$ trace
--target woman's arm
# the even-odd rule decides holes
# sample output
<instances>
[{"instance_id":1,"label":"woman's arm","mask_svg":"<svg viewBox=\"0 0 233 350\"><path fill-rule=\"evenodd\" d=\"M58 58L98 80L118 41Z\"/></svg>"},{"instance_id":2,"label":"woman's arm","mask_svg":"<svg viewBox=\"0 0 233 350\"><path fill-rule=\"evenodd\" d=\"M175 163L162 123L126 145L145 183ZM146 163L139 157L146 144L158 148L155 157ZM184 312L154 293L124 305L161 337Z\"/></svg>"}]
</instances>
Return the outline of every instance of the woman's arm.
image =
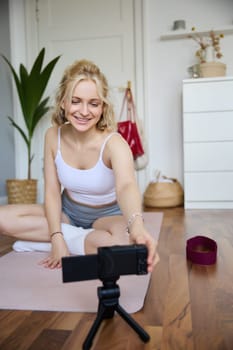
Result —
<instances>
[{"instance_id":1,"label":"woman's arm","mask_svg":"<svg viewBox=\"0 0 233 350\"><path fill-rule=\"evenodd\" d=\"M51 235L56 232L61 232L61 186L58 179L55 165L54 160L57 150L57 127L53 127L47 130L45 138L44 159L44 167L45 189L45 210L46 216L48 223L49 234L51 238L52 247L52 251L49 257L42 262L46 267L53 268L61 267L61 257L69 255L68 249L63 237L62 233L58 233Z\"/></svg>"},{"instance_id":2,"label":"woman's arm","mask_svg":"<svg viewBox=\"0 0 233 350\"><path fill-rule=\"evenodd\" d=\"M113 136L108 144L110 158L116 181L116 192L118 203L126 220L129 234L132 241L138 244L146 244L148 249L148 271L152 271L153 267L159 259L156 250L157 243L146 229L143 222L142 211L142 198L136 180L133 159L132 153L126 141L120 136Z\"/></svg>"}]
</instances>

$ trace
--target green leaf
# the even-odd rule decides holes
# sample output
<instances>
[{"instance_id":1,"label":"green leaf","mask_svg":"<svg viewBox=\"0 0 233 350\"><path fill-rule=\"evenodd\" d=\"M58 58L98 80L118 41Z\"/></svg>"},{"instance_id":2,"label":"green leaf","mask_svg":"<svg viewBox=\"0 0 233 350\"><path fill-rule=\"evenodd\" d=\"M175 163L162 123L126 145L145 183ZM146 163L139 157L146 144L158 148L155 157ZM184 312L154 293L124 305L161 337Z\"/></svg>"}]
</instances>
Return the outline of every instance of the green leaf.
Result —
<instances>
[{"instance_id":1,"label":"green leaf","mask_svg":"<svg viewBox=\"0 0 233 350\"><path fill-rule=\"evenodd\" d=\"M31 134L32 137L34 133L34 131L37 125L43 116L47 113L50 108L51 107L47 106L47 103L49 99L49 97L48 97L42 101L41 102L37 107L34 113L33 118L33 123L30 130Z\"/></svg>"},{"instance_id":2,"label":"green leaf","mask_svg":"<svg viewBox=\"0 0 233 350\"><path fill-rule=\"evenodd\" d=\"M8 118L11 122L11 123L19 132L23 138L28 148L29 145L29 141L28 138L22 128L21 128L14 122L13 118L12 118L8 116Z\"/></svg>"},{"instance_id":3,"label":"green leaf","mask_svg":"<svg viewBox=\"0 0 233 350\"><path fill-rule=\"evenodd\" d=\"M31 78L35 73L35 76L37 76L39 71L40 73L42 68L45 52L45 48L42 48L42 49L39 53L37 57L31 70L30 74Z\"/></svg>"},{"instance_id":4,"label":"green leaf","mask_svg":"<svg viewBox=\"0 0 233 350\"><path fill-rule=\"evenodd\" d=\"M55 65L60 57L61 56L58 56L49 63L47 65L37 78L37 89L36 91L38 100L39 102L42 97L43 93L44 92L46 88L51 75Z\"/></svg>"},{"instance_id":5,"label":"green leaf","mask_svg":"<svg viewBox=\"0 0 233 350\"><path fill-rule=\"evenodd\" d=\"M17 90L20 102L21 104L23 99L23 93L21 83L19 78L16 72L11 64L7 58L3 55L1 55L2 57L8 65L13 75L13 76ZM22 107L22 104L21 105Z\"/></svg>"},{"instance_id":6,"label":"green leaf","mask_svg":"<svg viewBox=\"0 0 233 350\"><path fill-rule=\"evenodd\" d=\"M28 88L30 88L30 86L28 86L28 80L29 78L28 73L25 67L21 64L20 65L20 76L22 92L21 104L21 108L23 113L25 123L27 127L28 128L30 124L30 118L25 118L25 116L30 116L30 112L28 109Z\"/></svg>"},{"instance_id":7,"label":"green leaf","mask_svg":"<svg viewBox=\"0 0 233 350\"><path fill-rule=\"evenodd\" d=\"M28 103L27 112L30 117L30 127L32 123L32 120L35 109L40 101L45 90L47 83L42 89L40 85L41 75L41 71L44 58L45 51L44 47L40 52L35 61L28 78L28 87L34 86L33 91L32 93L31 89L27 89L27 94L28 100L27 98Z\"/></svg>"}]
</instances>

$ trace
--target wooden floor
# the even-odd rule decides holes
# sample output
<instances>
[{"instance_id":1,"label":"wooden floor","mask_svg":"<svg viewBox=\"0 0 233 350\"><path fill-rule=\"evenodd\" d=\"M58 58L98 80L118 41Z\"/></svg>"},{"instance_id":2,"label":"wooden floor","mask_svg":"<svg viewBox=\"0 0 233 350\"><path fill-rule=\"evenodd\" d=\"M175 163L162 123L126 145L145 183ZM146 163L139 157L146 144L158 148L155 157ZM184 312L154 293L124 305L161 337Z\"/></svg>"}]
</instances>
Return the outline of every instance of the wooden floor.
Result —
<instances>
[{"instance_id":1,"label":"wooden floor","mask_svg":"<svg viewBox=\"0 0 233 350\"><path fill-rule=\"evenodd\" d=\"M233 210L195 210L185 211L181 208L163 210L164 218L159 241L160 262L154 269L146 299L144 309L132 316L151 336L150 342L144 344L138 336L121 317L116 314L112 319L104 321L94 341L92 349L97 350L138 350L142 349L183 350L233 350ZM95 318L95 314L27 311L16 311L0 310L0 350L21 350L25 349L36 350L80 350L88 332ZM187 238L201 234L214 238L218 245L218 251L217 264L212 266L198 266L186 261L185 249ZM8 238L0 237L0 255L4 254L10 250L12 241Z\"/></svg>"}]
</instances>

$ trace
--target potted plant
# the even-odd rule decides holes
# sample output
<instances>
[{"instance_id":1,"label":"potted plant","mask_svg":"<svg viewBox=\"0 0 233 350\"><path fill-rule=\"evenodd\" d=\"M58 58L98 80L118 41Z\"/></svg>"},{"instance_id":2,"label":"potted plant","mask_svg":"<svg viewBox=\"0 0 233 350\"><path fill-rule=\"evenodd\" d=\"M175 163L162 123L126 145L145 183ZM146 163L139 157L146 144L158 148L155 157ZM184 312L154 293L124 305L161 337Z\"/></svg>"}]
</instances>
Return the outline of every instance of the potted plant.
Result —
<instances>
[{"instance_id":1,"label":"potted plant","mask_svg":"<svg viewBox=\"0 0 233 350\"><path fill-rule=\"evenodd\" d=\"M193 39L199 46L198 50L196 52L196 57L198 58L200 71L202 77L206 77L225 76L226 72L226 66L223 62L216 61L221 59L223 56L220 45L220 39L225 36L222 34L216 34L212 29L207 36L202 36L196 32L196 28L192 27L193 34L189 35L188 37Z\"/></svg>"},{"instance_id":2,"label":"potted plant","mask_svg":"<svg viewBox=\"0 0 233 350\"><path fill-rule=\"evenodd\" d=\"M35 203L37 198L37 180L31 178L31 164L33 159L32 148L32 141L35 130L39 122L45 115L50 108L48 105L49 97L42 98L53 70L60 56L58 56L48 63L44 69L42 69L45 53L45 47L39 53L33 65L30 74L22 63L20 64L19 71L19 76L16 72L14 68L7 58L3 54L2 57L8 65L13 76L25 124L26 132L24 130L20 125L16 123L12 117L8 116L11 123L18 131L21 135L26 144L27 150L27 179L21 180L13 179L15 180L7 180L8 204L17 203Z\"/></svg>"}]
</instances>

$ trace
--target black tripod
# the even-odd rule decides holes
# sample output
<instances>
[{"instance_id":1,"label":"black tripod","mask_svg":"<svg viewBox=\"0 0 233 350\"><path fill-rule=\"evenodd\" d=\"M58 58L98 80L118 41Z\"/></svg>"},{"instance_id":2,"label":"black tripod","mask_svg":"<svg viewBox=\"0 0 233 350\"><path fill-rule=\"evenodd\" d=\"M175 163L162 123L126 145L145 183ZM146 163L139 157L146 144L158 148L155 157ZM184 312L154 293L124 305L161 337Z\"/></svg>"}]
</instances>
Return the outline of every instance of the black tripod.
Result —
<instances>
[{"instance_id":1,"label":"black tripod","mask_svg":"<svg viewBox=\"0 0 233 350\"><path fill-rule=\"evenodd\" d=\"M97 316L83 344L83 350L88 350L91 348L93 340L99 328L101 323L104 319L108 319L113 318L115 311L130 325L144 342L149 341L150 337L146 331L121 307L118 302L120 294L120 289L115 280L119 279L119 276L109 280L103 280L103 286L97 288L97 290L99 301Z\"/></svg>"}]
</instances>

